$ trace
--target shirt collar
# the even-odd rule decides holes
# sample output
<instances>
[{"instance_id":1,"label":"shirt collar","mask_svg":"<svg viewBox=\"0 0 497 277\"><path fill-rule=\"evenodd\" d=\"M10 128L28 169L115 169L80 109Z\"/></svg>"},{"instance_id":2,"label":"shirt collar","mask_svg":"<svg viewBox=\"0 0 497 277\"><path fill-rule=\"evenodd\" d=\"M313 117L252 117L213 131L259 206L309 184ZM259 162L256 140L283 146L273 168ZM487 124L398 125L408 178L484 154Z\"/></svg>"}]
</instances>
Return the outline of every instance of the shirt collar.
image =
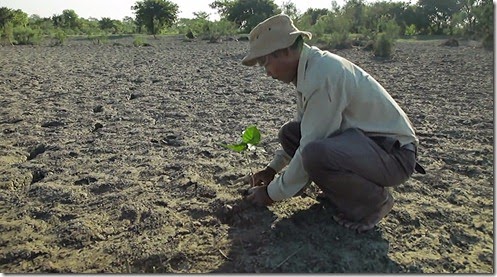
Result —
<instances>
[{"instance_id":1,"label":"shirt collar","mask_svg":"<svg viewBox=\"0 0 497 277\"><path fill-rule=\"evenodd\" d=\"M303 91L304 82L306 76L305 76L307 68L308 58L310 51L311 47L305 43L304 42L303 47L300 55L297 74L297 91Z\"/></svg>"}]
</instances>

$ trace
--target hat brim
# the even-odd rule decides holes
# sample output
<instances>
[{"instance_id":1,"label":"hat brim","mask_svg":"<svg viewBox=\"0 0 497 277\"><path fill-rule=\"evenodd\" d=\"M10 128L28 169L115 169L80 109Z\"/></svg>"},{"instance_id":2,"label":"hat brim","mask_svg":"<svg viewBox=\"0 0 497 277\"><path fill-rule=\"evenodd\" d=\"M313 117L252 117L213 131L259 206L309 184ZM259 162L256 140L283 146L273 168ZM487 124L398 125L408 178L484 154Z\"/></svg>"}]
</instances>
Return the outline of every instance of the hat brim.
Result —
<instances>
[{"instance_id":1,"label":"hat brim","mask_svg":"<svg viewBox=\"0 0 497 277\"><path fill-rule=\"evenodd\" d=\"M241 63L246 66L252 66L256 65L257 61L255 60L258 58L269 54L280 49L283 49L290 46L294 43L296 38L300 35L302 35L310 39L312 38L312 33L305 31L295 31L288 34L292 37L289 44L287 43L282 47L278 49L272 49L272 51L267 52L267 50L263 52L257 51L251 51L243 58Z\"/></svg>"}]
</instances>

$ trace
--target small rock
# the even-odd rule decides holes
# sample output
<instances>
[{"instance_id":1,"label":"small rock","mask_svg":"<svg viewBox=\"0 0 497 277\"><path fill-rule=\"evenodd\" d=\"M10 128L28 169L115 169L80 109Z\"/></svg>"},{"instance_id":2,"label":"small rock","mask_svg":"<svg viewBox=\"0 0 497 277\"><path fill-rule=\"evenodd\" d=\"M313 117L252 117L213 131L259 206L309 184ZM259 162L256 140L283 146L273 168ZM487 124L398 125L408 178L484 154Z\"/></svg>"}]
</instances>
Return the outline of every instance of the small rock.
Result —
<instances>
[{"instance_id":1,"label":"small rock","mask_svg":"<svg viewBox=\"0 0 497 277\"><path fill-rule=\"evenodd\" d=\"M96 123L93 130L91 131L93 132L97 131L99 129L103 128L103 125L100 123Z\"/></svg>"},{"instance_id":2,"label":"small rock","mask_svg":"<svg viewBox=\"0 0 497 277\"><path fill-rule=\"evenodd\" d=\"M101 105L97 105L99 106L95 106L93 109L93 112L96 113L104 112L103 111L103 106Z\"/></svg>"}]
</instances>

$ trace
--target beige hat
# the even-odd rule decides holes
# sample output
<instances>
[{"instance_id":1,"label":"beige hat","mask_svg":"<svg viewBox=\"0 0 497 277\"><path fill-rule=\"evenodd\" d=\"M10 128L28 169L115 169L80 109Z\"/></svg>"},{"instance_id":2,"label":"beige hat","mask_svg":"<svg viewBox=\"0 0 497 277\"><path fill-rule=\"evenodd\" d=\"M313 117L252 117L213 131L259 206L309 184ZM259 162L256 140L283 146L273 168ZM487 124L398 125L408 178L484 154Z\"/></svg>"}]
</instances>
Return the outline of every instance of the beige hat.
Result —
<instances>
[{"instance_id":1,"label":"beige hat","mask_svg":"<svg viewBox=\"0 0 497 277\"><path fill-rule=\"evenodd\" d=\"M312 38L312 33L298 30L293 23L290 17L284 14L280 14L271 17L258 24L249 34L249 53L242 59L242 64L248 66L252 66L256 64L256 59L271 53L277 50L286 48L292 45L299 35L303 35L310 39Z\"/></svg>"}]
</instances>

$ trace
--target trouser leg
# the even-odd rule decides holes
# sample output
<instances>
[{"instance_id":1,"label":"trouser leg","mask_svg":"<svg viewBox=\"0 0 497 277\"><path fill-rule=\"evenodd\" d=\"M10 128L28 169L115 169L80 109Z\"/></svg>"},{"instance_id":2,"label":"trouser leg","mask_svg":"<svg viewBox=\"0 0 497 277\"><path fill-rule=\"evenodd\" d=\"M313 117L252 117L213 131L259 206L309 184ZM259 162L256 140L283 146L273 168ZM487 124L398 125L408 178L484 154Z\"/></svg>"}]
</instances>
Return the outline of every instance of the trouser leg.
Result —
<instances>
[{"instance_id":1,"label":"trouser leg","mask_svg":"<svg viewBox=\"0 0 497 277\"><path fill-rule=\"evenodd\" d=\"M280 144L285 152L291 157L293 157L300 144L301 135L300 126L300 122L291 121L286 123L280 128L278 136Z\"/></svg>"},{"instance_id":2,"label":"trouser leg","mask_svg":"<svg viewBox=\"0 0 497 277\"><path fill-rule=\"evenodd\" d=\"M396 186L406 181L414 171L415 156L413 152L399 148L394 149L389 154L361 131L357 129L350 129L338 135L309 143L303 150L302 155L304 168L314 183L319 186L341 213L350 220L358 221L375 212L384 204L390 193L385 187Z\"/></svg>"}]
</instances>

